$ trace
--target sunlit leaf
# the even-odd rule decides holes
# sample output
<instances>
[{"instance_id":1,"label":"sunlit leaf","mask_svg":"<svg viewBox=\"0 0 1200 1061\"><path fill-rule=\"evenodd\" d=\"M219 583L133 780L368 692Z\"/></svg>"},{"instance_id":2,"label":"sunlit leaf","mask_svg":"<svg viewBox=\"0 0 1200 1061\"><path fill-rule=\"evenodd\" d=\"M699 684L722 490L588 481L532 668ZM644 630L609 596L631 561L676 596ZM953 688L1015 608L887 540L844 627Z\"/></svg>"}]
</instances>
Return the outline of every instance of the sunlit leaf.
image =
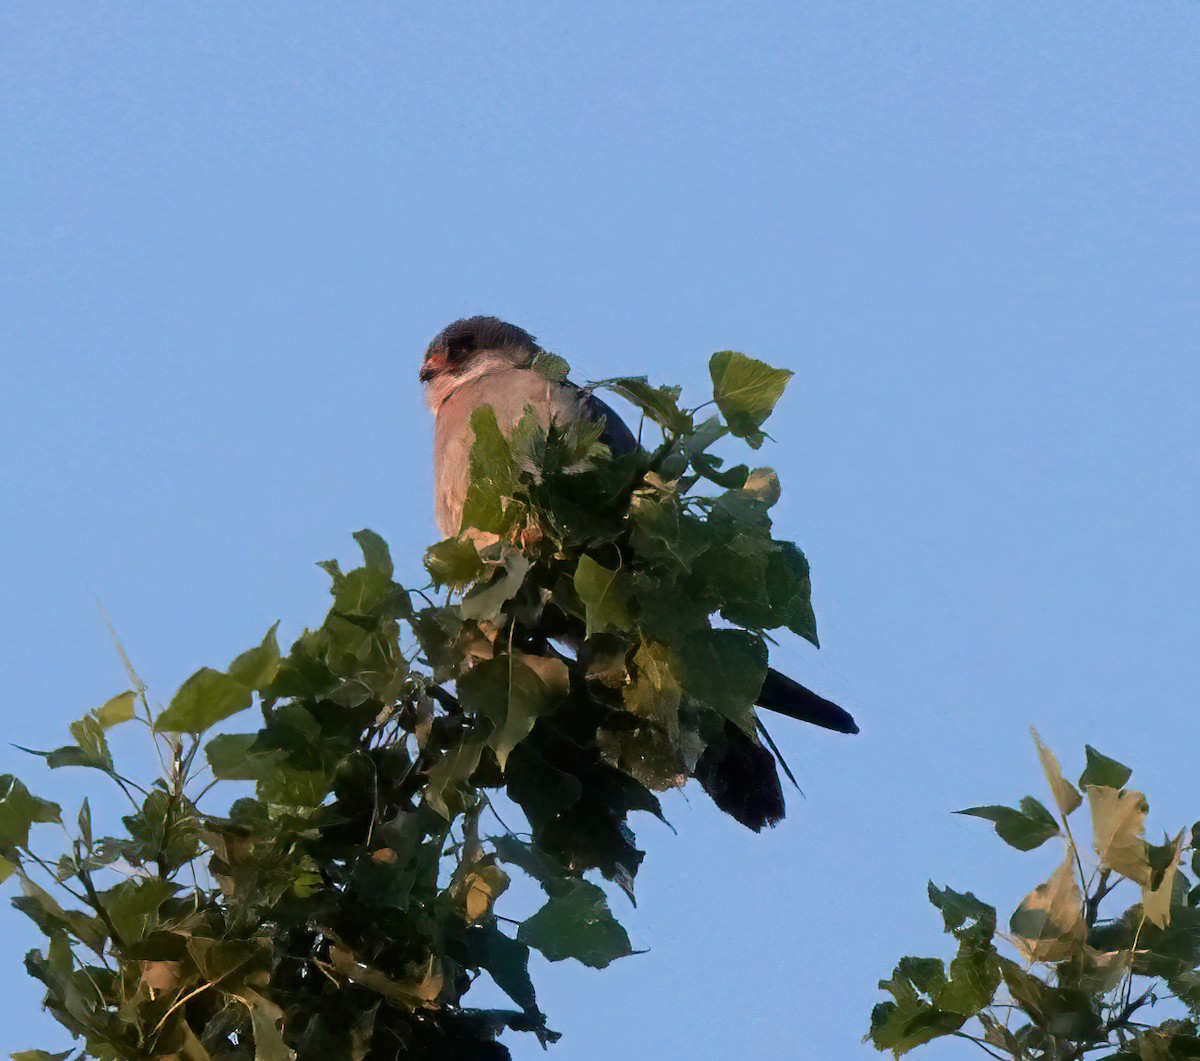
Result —
<instances>
[{"instance_id":1,"label":"sunlit leaf","mask_svg":"<svg viewBox=\"0 0 1200 1061\"><path fill-rule=\"evenodd\" d=\"M1142 904L1146 918L1160 928L1165 928L1169 925L1171 917L1171 899L1176 878L1186 830L1181 830L1172 842L1168 862L1156 887L1151 887L1152 881L1142 886Z\"/></svg>"},{"instance_id":2,"label":"sunlit leaf","mask_svg":"<svg viewBox=\"0 0 1200 1061\"><path fill-rule=\"evenodd\" d=\"M277 640L276 633L279 625L277 621L267 633L260 645L241 654L229 665L229 676L252 690L260 690L266 688L274 679L280 665L280 651Z\"/></svg>"},{"instance_id":3,"label":"sunlit leaf","mask_svg":"<svg viewBox=\"0 0 1200 1061\"><path fill-rule=\"evenodd\" d=\"M747 440L754 449L761 446L764 436L760 428L772 411L793 373L789 370L773 368L763 362L734 351L722 351L712 355L710 366L714 397L733 434Z\"/></svg>"},{"instance_id":4,"label":"sunlit leaf","mask_svg":"<svg viewBox=\"0 0 1200 1061\"><path fill-rule=\"evenodd\" d=\"M1064 860L1048 881L1040 885L1023 900L1010 919L1010 929L1015 943L1027 961L1060 961L1078 952L1082 946L1086 930L1083 915L1083 901L1076 869L1076 857L1073 848L1068 844Z\"/></svg>"},{"instance_id":5,"label":"sunlit leaf","mask_svg":"<svg viewBox=\"0 0 1200 1061\"><path fill-rule=\"evenodd\" d=\"M1143 836L1148 807L1143 793L1132 790L1117 790L1109 787L1092 785L1086 788L1093 823L1094 845L1101 864L1139 884L1149 884L1150 868L1145 840Z\"/></svg>"},{"instance_id":6,"label":"sunlit leaf","mask_svg":"<svg viewBox=\"0 0 1200 1061\"><path fill-rule=\"evenodd\" d=\"M249 707L252 701L251 688L227 674L206 667L198 671L186 680L168 706L156 719L155 726L161 732L181 732L200 733L221 721Z\"/></svg>"},{"instance_id":7,"label":"sunlit leaf","mask_svg":"<svg viewBox=\"0 0 1200 1061\"><path fill-rule=\"evenodd\" d=\"M1030 727L1036 745L1042 768L1052 792L1057 806L1064 817L1068 816L1082 804L1082 796L1064 777L1056 757L1042 742L1036 730Z\"/></svg>"},{"instance_id":8,"label":"sunlit leaf","mask_svg":"<svg viewBox=\"0 0 1200 1061\"><path fill-rule=\"evenodd\" d=\"M134 718L134 708L137 694L133 691L126 691L115 696L96 709L94 713L102 728L106 729Z\"/></svg>"}]
</instances>

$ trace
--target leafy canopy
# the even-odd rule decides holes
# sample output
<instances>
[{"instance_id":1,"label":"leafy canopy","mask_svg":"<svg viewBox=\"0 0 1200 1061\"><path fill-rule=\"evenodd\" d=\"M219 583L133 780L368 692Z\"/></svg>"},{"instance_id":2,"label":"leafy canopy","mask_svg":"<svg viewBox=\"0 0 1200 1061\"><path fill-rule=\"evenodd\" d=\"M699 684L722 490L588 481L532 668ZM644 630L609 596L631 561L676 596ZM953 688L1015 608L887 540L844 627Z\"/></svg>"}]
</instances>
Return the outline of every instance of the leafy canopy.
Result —
<instances>
[{"instance_id":1,"label":"leafy canopy","mask_svg":"<svg viewBox=\"0 0 1200 1061\"><path fill-rule=\"evenodd\" d=\"M900 1056L936 1038L951 1036L970 1041L991 1057L1027 1061L1067 1061L1096 1056L1112 1061L1159 1061L1200 1057L1200 887L1194 887L1182 868L1189 850L1191 874L1200 879L1200 822L1153 845L1144 836L1149 806L1143 793L1127 787L1133 771L1087 746L1085 768L1075 785L1064 776L1057 759L1033 733L1055 812L1028 796L1015 808L994 805L959 812L991 821L1002 840L1019 851L1029 851L1058 836L1064 853L1057 869L1023 899L1010 918L1007 933L997 933L996 910L972 895L929 886L929 899L940 911L959 948L948 969L942 959L905 957L880 987L893 997L875 1006L867 1038L880 1050ZM1171 1016L1153 1027L1145 1020L1154 1005L1175 1000ZM1076 814L1087 800L1090 829ZM1111 908L1122 899L1132 903L1118 913Z\"/></svg>"},{"instance_id":2,"label":"leafy canopy","mask_svg":"<svg viewBox=\"0 0 1200 1061\"><path fill-rule=\"evenodd\" d=\"M386 542L368 530L356 534L364 561L349 571L327 560L333 604L322 623L281 651L275 629L223 669L201 668L156 712L140 680L70 727L73 743L41 755L51 767L84 767L117 788L130 807L120 824L95 822L85 800L73 822L14 777L0 778L0 875L19 878L17 906L47 937L25 966L45 987L47 1009L77 1040L76 1052L16 1054L20 1058L302 1060L509 1057L497 1036L507 1028L553 1042L529 972L530 952L601 968L634 951L611 903L630 897L643 856L630 825L634 811L663 816L658 795L698 776L720 806L756 827L775 818L752 805L779 796L773 758L758 742L753 705L766 671L767 631L785 627L816 643L807 563L796 545L772 537L769 510L780 494L773 471L726 465L712 450L727 435L761 446L762 428L791 373L724 351L711 359L716 414L704 420L679 404L680 390L631 377L601 384L638 406L655 447L614 459L599 441L599 427L564 432L529 415L506 437L488 408L477 411L464 533L432 546L424 559L431 585L417 590L398 584ZM105 734L115 725L140 725L161 756L162 776L135 780L115 764ZM545 898L524 921L501 913L516 875L530 877ZM512 1000L508 1009L473 1008L469 991L484 976ZM30 839L35 824L62 821L69 840L56 856ZM730 778L749 756L760 793L732 793ZM550 378L565 378L566 362L548 355L536 367Z\"/></svg>"}]
</instances>

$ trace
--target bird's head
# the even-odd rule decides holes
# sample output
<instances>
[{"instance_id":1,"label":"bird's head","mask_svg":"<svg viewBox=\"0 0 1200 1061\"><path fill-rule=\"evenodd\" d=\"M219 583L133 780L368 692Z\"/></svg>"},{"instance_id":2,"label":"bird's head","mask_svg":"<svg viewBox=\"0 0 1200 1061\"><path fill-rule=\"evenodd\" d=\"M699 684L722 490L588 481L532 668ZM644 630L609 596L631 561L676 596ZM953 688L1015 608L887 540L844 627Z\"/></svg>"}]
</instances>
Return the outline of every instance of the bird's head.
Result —
<instances>
[{"instance_id":1,"label":"bird's head","mask_svg":"<svg viewBox=\"0 0 1200 1061\"><path fill-rule=\"evenodd\" d=\"M442 330L431 342L426 351L419 378L425 384L427 401L435 411L450 392L464 382L500 368L527 363L539 349L534 336L520 328L494 317L476 316L455 321Z\"/></svg>"}]
</instances>

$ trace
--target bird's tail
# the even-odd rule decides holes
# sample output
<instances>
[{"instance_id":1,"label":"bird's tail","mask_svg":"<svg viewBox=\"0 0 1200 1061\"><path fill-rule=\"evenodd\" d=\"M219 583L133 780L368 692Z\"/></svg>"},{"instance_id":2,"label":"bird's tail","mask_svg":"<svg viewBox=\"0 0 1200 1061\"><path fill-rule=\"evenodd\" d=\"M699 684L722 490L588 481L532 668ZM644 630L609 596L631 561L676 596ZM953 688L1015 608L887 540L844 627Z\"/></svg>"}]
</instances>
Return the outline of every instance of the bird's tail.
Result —
<instances>
[{"instance_id":1,"label":"bird's tail","mask_svg":"<svg viewBox=\"0 0 1200 1061\"><path fill-rule=\"evenodd\" d=\"M834 731L849 734L859 733L859 729L853 717L841 707L821 697L773 668L769 668L757 704L761 707L788 717Z\"/></svg>"}]
</instances>

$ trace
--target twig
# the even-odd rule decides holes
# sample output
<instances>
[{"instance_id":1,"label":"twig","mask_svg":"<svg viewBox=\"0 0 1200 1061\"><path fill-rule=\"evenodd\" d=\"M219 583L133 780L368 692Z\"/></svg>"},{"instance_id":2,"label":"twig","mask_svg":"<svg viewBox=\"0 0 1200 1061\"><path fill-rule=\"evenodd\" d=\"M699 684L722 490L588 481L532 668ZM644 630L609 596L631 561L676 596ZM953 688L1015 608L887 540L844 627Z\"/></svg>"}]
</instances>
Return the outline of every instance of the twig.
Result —
<instances>
[{"instance_id":1,"label":"twig","mask_svg":"<svg viewBox=\"0 0 1200 1061\"><path fill-rule=\"evenodd\" d=\"M999 1061L1006 1061L1004 1056L994 1051L982 1040L977 1037L961 1031L954 1031L952 1035L965 1039L974 1043L982 1049L985 1053Z\"/></svg>"}]
</instances>

